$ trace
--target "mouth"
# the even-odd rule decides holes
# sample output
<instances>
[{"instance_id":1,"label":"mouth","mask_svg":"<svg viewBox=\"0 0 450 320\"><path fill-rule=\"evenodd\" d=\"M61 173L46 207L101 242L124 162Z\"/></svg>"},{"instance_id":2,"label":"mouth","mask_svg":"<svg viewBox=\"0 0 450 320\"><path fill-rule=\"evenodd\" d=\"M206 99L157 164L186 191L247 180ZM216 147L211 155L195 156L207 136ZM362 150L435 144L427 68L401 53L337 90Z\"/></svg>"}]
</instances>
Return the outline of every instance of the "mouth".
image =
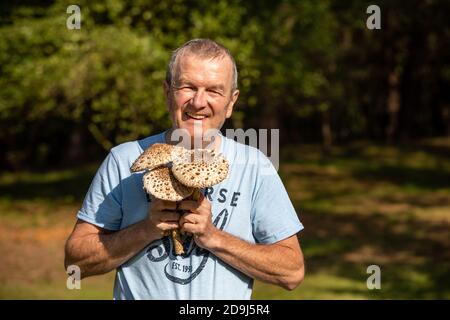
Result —
<instances>
[{"instance_id":1,"label":"mouth","mask_svg":"<svg viewBox=\"0 0 450 320\"><path fill-rule=\"evenodd\" d=\"M207 118L208 116L206 115L190 113L191 112L186 112L184 113L188 118L196 120L203 120Z\"/></svg>"}]
</instances>

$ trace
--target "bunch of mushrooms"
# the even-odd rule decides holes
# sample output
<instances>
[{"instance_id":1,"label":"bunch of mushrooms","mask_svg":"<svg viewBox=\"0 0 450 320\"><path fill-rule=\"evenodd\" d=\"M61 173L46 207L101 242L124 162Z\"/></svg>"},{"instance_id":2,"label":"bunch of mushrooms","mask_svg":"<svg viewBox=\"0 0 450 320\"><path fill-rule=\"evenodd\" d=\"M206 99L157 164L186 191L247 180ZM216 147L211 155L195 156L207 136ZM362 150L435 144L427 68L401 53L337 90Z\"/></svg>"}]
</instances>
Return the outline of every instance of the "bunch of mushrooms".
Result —
<instances>
[{"instance_id":1,"label":"bunch of mushrooms","mask_svg":"<svg viewBox=\"0 0 450 320\"><path fill-rule=\"evenodd\" d=\"M223 181L228 175L228 163L222 154L218 154L209 149L199 149L189 150L182 147L161 143L155 143L145 150L135 161L131 167L131 172L147 171L143 177L144 190L152 195L156 198L168 201L179 201L191 197L192 200L198 200L200 195L200 189L210 187ZM174 243L175 253L178 255L185 253L180 235L179 229L174 229L165 234L171 235Z\"/></svg>"}]
</instances>

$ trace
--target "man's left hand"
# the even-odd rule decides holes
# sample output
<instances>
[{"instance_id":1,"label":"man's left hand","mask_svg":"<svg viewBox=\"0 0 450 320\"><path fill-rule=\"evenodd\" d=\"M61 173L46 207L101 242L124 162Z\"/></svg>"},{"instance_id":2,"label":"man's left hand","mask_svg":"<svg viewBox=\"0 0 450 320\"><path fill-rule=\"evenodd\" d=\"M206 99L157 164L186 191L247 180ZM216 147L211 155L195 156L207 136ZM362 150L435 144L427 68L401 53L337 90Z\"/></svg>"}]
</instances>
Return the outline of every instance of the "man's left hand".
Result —
<instances>
[{"instance_id":1,"label":"man's left hand","mask_svg":"<svg viewBox=\"0 0 450 320\"><path fill-rule=\"evenodd\" d=\"M212 222L211 203L201 193L198 201L190 200L184 200L179 202L178 209L184 210L187 212L179 219L180 229L182 233L189 233L193 234L196 244L205 249L210 249L214 242L215 235L219 230L214 226Z\"/></svg>"}]
</instances>

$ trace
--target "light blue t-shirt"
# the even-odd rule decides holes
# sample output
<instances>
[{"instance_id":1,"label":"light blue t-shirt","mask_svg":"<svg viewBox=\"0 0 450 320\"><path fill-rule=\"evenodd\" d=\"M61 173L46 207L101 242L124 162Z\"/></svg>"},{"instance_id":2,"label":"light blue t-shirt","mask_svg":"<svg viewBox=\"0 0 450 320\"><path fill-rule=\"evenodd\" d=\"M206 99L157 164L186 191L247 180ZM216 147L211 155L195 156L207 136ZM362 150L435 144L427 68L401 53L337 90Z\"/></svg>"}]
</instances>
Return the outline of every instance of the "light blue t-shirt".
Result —
<instances>
[{"instance_id":1,"label":"light blue t-shirt","mask_svg":"<svg viewBox=\"0 0 450 320\"><path fill-rule=\"evenodd\" d=\"M212 221L217 228L251 243L271 244L290 237L303 229L286 191L276 171L267 157L257 149L236 142L221 135L220 150L229 161L230 167L228 178L219 184L201 191L212 204ZM114 290L114 299L251 299L253 280L249 277L225 263L208 251L197 246L191 237L185 236L183 240L186 254L179 256L174 255L172 239L168 237L150 243L135 256L117 268ZM131 173L130 168L135 159L150 145L165 142L164 132L138 141L128 142L112 148L93 179L77 218L109 230L120 230L138 222L147 216L151 202L143 188L142 178L144 173Z\"/></svg>"}]
</instances>

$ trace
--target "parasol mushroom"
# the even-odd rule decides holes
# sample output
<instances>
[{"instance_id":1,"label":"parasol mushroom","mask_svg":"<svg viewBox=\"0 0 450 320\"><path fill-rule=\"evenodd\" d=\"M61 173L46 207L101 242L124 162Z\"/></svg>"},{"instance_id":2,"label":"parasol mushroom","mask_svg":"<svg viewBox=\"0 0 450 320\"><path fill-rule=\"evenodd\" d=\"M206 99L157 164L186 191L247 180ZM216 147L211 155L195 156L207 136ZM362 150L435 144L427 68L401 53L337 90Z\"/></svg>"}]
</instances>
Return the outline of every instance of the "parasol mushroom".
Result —
<instances>
[{"instance_id":1,"label":"parasol mushroom","mask_svg":"<svg viewBox=\"0 0 450 320\"><path fill-rule=\"evenodd\" d=\"M131 172L136 172L146 170L151 170L161 166L169 164L175 158L182 155L187 150L182 147L161 143L155 143L148 148L136 159L131 167Z\"/></svg>"},{"instance_id":2,"label":"parasol mushroom","mask_svg":"<svg viewBox=\"0 0 450 320\"><path fill-rule=\"evenodd\" d=\"M185 152L185 153L175 159L174 158L171 170L178 181L184 185L193 189L191 197L192 200L198 201L200 196L200 189L203 188L210 187L224 180L228 175L229 166L227 161L221 154L217 154L213 151L208 149L196 149Z\"/></svg>"},{"instance_id":3,"label":"parasol mushroom","mask_svg":"<svg viewBox=\"0 0 450 320\"><path fill-rule=\"evenodd\" d=\"M194 150L190 150L173 160L172 171L177 180L186 186L199 189L209 187L221 182L228 176L228 163L222 154L216 154L213 150L205 149L196 149Z\"/></svg>"},{"instance_id":4,"label":"parasol mushroom","mask_svg":"<svg viewBox=\"0 0 450 320\"><path fill-rule=\"evenodd\" d=\"M160 143L155 143L145 150L134 162L130 169L134 172L149 170L143 177L144 189L155 197L159 199L171 201L180 201L192 194L193 189L182 185L174 178L168 167L172 160L186 152L187 150L181 147ZM171 235L173 240L176 254L182 254L184 251L179 231L177 228L166 232L165 235Z\"/></svg>"},{"instance_id":5,"label":"parasol mushroom","mask_svg":"<svg viewBox=\"0 0 450 320\"><path fill-rule=\"evenodd\" d=\"M143 178L144 185L144 189L149 193L159 199L170 201L180 201L186 198L192 194L193 189L182 184L176 179L168 167L165 166L157 168L146 173Z\"/></svg>"},{"instance_id":6,"label":"parasol mushroom","mask_svg":"<svg viewBox=\"0 0 450 320\"><path fill-rule=\"evenodd\" d=\"M157 198L170 201L180 201L190 196L193 200L198 201L200 194L200 189L212 186L224 180L228 175L229 168L227 160L220 154L216 154L213 150L203 149L187 150L183 148L164 144L154 144L143 153L134 163L130 170L134 171L151 170L145 174L143 178L145 190ZM175 252L177 255L185 253L178 228L170 232L174 242Z\"/></svg>"}]
</instances>

